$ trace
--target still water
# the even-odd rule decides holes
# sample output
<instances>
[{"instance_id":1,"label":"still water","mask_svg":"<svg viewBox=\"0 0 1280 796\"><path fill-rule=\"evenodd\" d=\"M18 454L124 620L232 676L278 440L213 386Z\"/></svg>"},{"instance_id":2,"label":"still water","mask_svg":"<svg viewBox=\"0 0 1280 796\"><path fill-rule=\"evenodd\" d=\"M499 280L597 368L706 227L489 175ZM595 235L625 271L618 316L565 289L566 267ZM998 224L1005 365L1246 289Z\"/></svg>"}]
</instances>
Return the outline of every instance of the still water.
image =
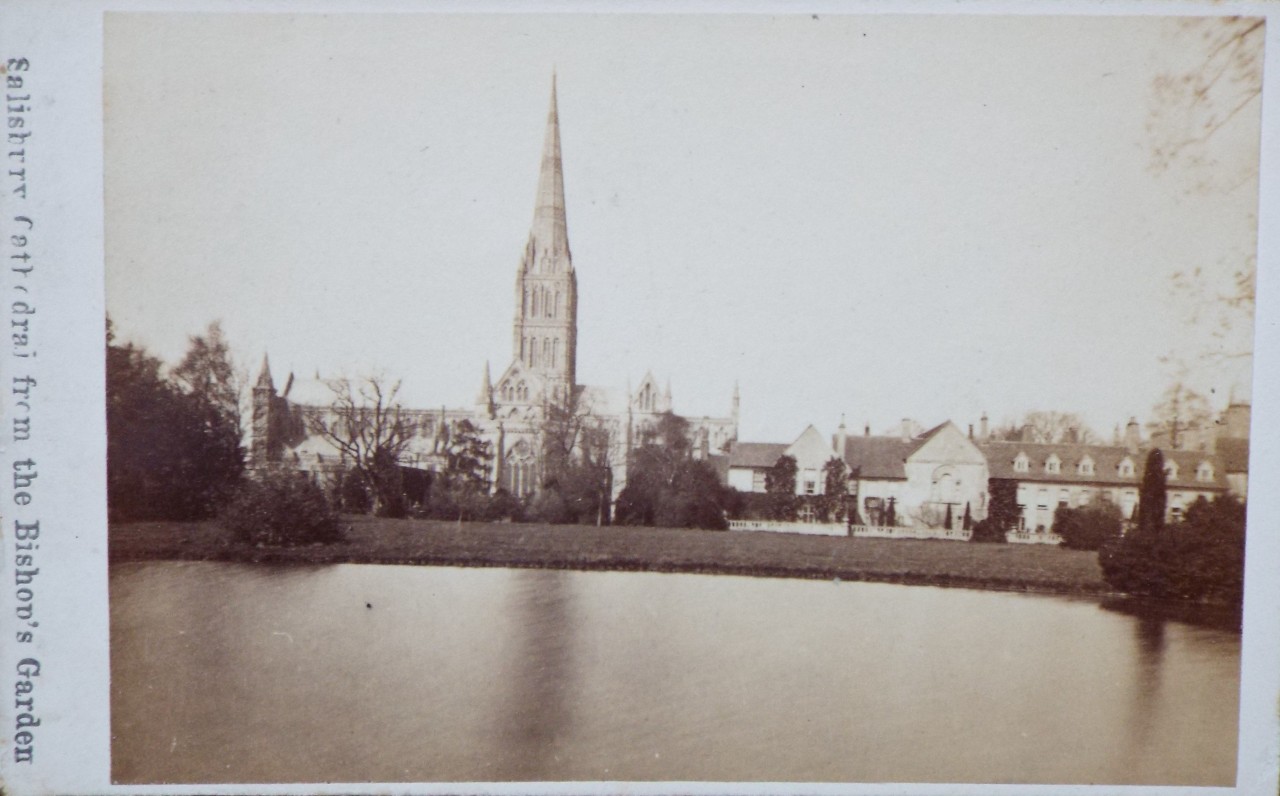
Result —
<instances>
[{"instance_id":1,"label":"still water","mask_svg":"<svg viewBox=\"0 0 1280 796\"><path fill-rule=\"evenodd\" d=\"M281 568L217 563L151 562L112 566L111 583L113 778L121 782L651 780L915 781L1232 784L1235 774L1240 642L1230 631L1104 609L1093 601L955 589L695 575L359 565Z\"/></svg>"}]
</instances>

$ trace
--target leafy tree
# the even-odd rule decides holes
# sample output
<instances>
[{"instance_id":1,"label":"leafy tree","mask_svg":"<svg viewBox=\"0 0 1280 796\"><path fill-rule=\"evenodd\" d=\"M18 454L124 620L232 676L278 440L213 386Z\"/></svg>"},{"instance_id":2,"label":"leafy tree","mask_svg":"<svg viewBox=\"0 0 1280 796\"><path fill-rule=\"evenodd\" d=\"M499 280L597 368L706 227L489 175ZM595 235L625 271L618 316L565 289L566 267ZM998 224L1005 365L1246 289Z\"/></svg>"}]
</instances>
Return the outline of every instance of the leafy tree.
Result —
<instances>
[{"instance_id":1,"label":"leafy tree","mask_svg":"<svg viewBox=\"0 0 1280 796\"><path fill-rule=\"evenodd\" d=\"M966 501L965 509L962 521L962 529L967 531L972 530L973 524L972 520L971 507L970 503Z\"/></svg>"},{"instance_id":2,"label":"leafy tree","mask_svg":"<svg viewBox=\"0 0 1280 796\"><path fill-rule=\"evenodd\" d=\"M455 518L459 521L486 517L489 513L490 470L493 454L490 444L480 436L479 431L469 420L463 419L454 426L443 450L446 460L446 467L432 486L431 497L432 513L441 518Z\"/></svg>"},{"instance_id":3,"label":"leafy tree","mask_svg":"<svg viewBox=\"0 0 1280 796\"><path fill-rule=\"evenodd\" d=\"M241 407L247 376L234 362L219 321L215 321L209 324L204 334L189 337L189 348L182 361L170 371L169 376L186 393L200 396L238 428L243 428Z\"/></svg>"},{"instance_id":4,"label":"leafy tree","mask_svg":"<svg viewBox=\"0 0 1280 796\"><path fill-rule=\"evenodd\" d=\"M893 497L889 497L884 523L886 526L893 527L897 525L896 506L896 499Z\"/></svg>"},{"instance_id":5,"label":"leafy tree","mask_svg":"<svg viewBox=\"0 0 1280 796\"><path fill-rule=\"evenodd\" d=\"M987 517L975 524L971 540L975 542L989 542L1002 543L1006 541L1005 534L1016 526L1020 512L1017 501L1017 484L1016 480L991 478L988 484L989 503Z\"/></svg>"},{"instance_id":6,"label":"leafy tree","mask_svg":"<svg viewBox=\"0 0 1280 796\"><path fill-rule=\"evenodd\" d=\"M240 445L240 431L233 419L203 393L184 390L161 375L162 363L134 344L116 345L112 325L107 321L107 366L108 504L112 520L185 520L212 516L238 482L243 471L243 450Z\"/></svg>"},{"instance_id":7,"label":"leafy tree","mask_svg":"<svg viewBox=\"0 0 1280 796\"><path fill-rule=\"evenodd\" d=\"M798 467L796 459L791 456L785 455L780 457L766 473L765 482L766 493L770 496L769 500L771 517L776 520L785 521L795 520L797 507L796 490Z\"/></svg>"},{"instance_id":8,"label":"leafy tree","mask_svg":"<svg viewBox=\"0 0 1280 796\"><path fill-rule=\"evenodd\" d=\"M642 435L643 442L633 454L628 470L627 483L617 499L616 514L618 522L634 525L722 529L726 527L725 515L735 505L731 491L722 485L714 470L707 462L693 459L686 420L670 412L660 417L658 423Z\"/></svg>"},{"instance_id":9,"label":"leafy tree","mask_svg":"<svg viewBox=\"0 0 1280 796\"><path fill-rule=\"evenodd\" d=\"M307 420L311 430L334 445L364 484L372 502L374 513L380 515L403 515L402 485L399 478L398 461L414 435L413 422L404 415L398 398L400 382L388 383L383 377L372 375L356 379L336 379L327 383L333 394L333 402L327 410L310 415Z\"/></svg>"},{"instance_id":10,"label":"leafy tree","mask_svg":"<svg viewBox=\"0 0 1280 796\"><path fill-rule=\"evenodd\" d=\"M953 512L951 504L947 502L943 528L947 530L953 530Z\"/></svg>"},{"instance_id":11,"label":"leafy tree","mask_svg":"<svg viewBox=\"0 0 1280 796\"><path fill-rule=\"evenodd\" d=\"M1163 533L1140 527L1104 545L1099 554L1099 562L1108 583L1117 590L1136 595L1227 604L1239 607L1242 603L1245 542L1245 504L1230 495L1223 495L1211 502L1200 498L1188 510L1183 521L1171 526Z\"/></svg>"},{"instance_id":12,"label":"leafy tree","mask_svg":"<svg viewBox=\"0 0 1280 796\"><path fill-rule=\"evenodd\" d=\"M1063 538L1063 546L1070 549L1087 550L1099 550L1103 545L1120 536L1123 518L1120 509L1112 503L1102 501L1077 508L1058 508L1055 512L1052 531Z\"/></svg>"},{"instance_id":13,"label":"leafy tree","mask_svg":"<svg viewBox=\"0 0 1280 796\"><path fill-rule=\"evenodd\" d=\"M1167 476L1162 452L1158 448L1151 451L1146 462L1139 494L1139 502L1137 506L1137 526L1140 531L1157 534L1164 529L1167 503Z\"/></svg>"},{"instance_id":14,"label":"leafy tree","mask_svg":"<svg viewBox=\"0 0 1280 796\"><path fill-rule=\"evenodd\" d=\"M848 494L849 482L847 465L841 458L832 456L823 465L824 481L824 492L821 508L822 519L827 522L837 522L844 519L848 510L849 498Z\"/></svg>"},{"instance_id":15,"label":"leafy tree","mask_svg":"<svg viewBox=\"0 0 1280 796\"><path fill-rule=\"evenodd\" d=\"M996 530L1002 534L1016 527L1021 513L1017 499L1017 480L990 478L988 486L988 491L990 498L990 503L988 509L988 516Z\"/></svg>"}]
</instances>

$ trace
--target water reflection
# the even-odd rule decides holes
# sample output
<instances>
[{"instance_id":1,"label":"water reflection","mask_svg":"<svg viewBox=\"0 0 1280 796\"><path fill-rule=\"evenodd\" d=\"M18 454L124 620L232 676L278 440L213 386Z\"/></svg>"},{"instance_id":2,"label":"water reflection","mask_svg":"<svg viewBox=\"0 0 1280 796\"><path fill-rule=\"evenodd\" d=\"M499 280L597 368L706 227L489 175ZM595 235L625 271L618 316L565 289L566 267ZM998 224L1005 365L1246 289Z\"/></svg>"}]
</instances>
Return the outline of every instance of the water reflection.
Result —
<instances>
[{"instance_id":1,"label":"water reflection","mask_svg":"<svg viewBox=\"0 0 1280 796\"><path fill-rule=\"evenodd\" d=\"M499 779L524 780L555 779L561 744L571 721L570 697L576 677L573 658L572 589L567 572L519 570L512 574L513 588L509 591L507 607L513 619L513 653L504 663L502 676L496 681L505 692L500 715L503 752L497 773Z\"/></svg>"},{"instance_id":2,"label":"water reflection","mask_svg":"<svg viewBox=\"0 0 1280 796\"><path fill-rule=\"evenodd\" d=\"M1211 629L1237 633L1241 632L1242 613L1239 608L1191 603L1182 603L1135 597L1120 596L1103 599L1100 604L1104 610L1144 619L1173 622Z\"/></svg>"}]
</instances>

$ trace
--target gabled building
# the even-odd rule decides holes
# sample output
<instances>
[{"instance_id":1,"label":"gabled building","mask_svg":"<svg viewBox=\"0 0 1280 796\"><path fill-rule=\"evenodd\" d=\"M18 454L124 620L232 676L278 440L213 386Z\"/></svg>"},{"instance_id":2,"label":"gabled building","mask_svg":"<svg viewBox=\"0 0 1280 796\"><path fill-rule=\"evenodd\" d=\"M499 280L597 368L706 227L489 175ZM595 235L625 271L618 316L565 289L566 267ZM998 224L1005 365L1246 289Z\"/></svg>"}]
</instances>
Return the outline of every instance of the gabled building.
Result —
<instances>
[{"instance_id":1,"label":"gabled building","mask_svg":"<svg viewBox=\"0 0 1280 796\"><path fill-rule=\"evenodd\" d=\"M843 423L835 437L828 439L810 425L791 444L738 442L730 446L728 485L745 492L765 493L766 474L782 456L793 456L797 462L796 495L821 495L825 493L825 465L831 458L843 460L848 472L848 493L857 503L861 519L868 524L881 525L888 522L891 504L895 524L922 527L942 527L949 508L954 526L959 526L967 507L974 522L986 516L987 466L981 451L950 420L915 436L905 422L902 436L847 436Z\"/></svg>"},{"instance_id":2,"label":"gabled building","mask_svg":"<svg viewBox=\"0 0 1280 796\"><path fill-rule=\"evenodd\" d=\"M856 495L861 518L870 525L884 524L893 505L892 514L897 524L931 527L942 527L949 508L954 526L959 525L967 508L974 522L987 516L987 463L981 451L953 422L946 421L917 435L912 434L909 422L904 420L902 434L871 436L868 429L862 436L846 435L843 424L835 439L835 446L850 470L851 492Z\"/></svg>"}]
</instances>

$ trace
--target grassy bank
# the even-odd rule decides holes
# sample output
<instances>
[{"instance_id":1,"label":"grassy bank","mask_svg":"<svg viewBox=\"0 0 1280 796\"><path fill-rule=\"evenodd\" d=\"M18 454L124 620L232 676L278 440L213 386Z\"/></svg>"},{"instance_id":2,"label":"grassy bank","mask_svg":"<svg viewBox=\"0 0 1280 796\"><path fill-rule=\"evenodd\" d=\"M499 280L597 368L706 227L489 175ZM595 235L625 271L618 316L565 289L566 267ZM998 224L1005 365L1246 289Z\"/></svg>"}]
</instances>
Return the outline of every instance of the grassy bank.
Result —
<instances>
[{"instance_id":1,"label":"grassy bank","mask_svg":"<svg viewBox=\"0 0 1280 796\"><path fill-rule=\"evenodd\" d=\"M712 573L888 582L1074 594L1107 594L1095 554L1034 545L1000 545L924 540L898 540L701 531L652 528L463 523L354 517L345 519L346 541L334 545L293 548L261 548L239 543L215 523L117 523L110 527L109 556L112 562L148 560L207 560L282 563L359 563L514 567Z\"/></svg>"}]
</instances>

